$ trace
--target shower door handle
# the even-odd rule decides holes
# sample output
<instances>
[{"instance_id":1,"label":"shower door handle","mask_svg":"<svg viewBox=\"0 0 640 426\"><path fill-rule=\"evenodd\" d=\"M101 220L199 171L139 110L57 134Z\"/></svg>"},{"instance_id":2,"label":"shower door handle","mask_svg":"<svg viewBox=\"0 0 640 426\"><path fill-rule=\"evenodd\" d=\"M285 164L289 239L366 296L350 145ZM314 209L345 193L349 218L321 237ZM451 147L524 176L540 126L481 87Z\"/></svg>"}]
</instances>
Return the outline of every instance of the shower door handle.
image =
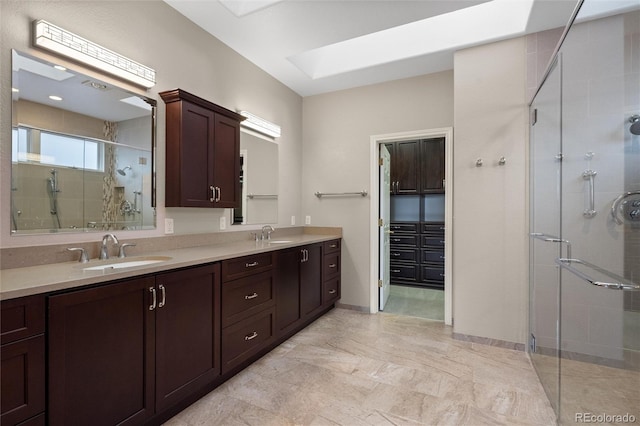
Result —
<instances>
[{"instance_id":1,"label":"shower door handle","mask_svg":"<svg viewBox=\"0 0 640 426\"><path fill-rule=\"evenodd\" d=\"M546 242L555 242L563 244L566 244L567 248L567 258L571 259L572 255L571 247L571 243L569 240L561 239L561 238L542 233L530 233L530 237L534 238L539 239Z\"/></svg>"},{"instance_id":2,"label":"shower door handle","mask_svg":"<svg viewBox=\"0 0 640 426\"><path fill-rule=\"evenodd\" d=\"M606 289L630 291L640 291L640 286L630 282L624 278L612 273L586 261L578 259L566 258L555 258L555 263L592 285ZM592 277L586 273L579 270L574 266L575 264L583 266L615 280L613 282L605 281L600 281Z\"/></svg>"}]
</instances>

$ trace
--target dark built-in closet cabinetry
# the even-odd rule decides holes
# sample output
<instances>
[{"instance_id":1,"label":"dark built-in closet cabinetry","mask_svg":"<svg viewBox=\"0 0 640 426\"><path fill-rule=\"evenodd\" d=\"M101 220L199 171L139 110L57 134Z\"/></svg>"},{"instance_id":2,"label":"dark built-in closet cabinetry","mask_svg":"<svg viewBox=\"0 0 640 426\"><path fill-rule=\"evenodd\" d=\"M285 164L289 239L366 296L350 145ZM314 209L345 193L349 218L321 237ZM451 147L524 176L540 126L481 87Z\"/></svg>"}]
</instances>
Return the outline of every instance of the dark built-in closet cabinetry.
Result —
<instances>
[{"instance_id":1,"label":"dark built-in closet cabinetry","mask_svg":"<svg viewBox=\"0 0 640 426\"><path fill-rule=\"evenodd\" d=\"M195 207L236 208L240 207L240 123L244 118L239 114L179 89L159 93L166 105L166 160L165 203L166 207Z\"/></svg>"},{"instance_id":2,"label":"dark built-in closet cabinetry","mask_svg":"<svg viewBox=\"0 0 640 426\"><path fill-rule=\"evenodd\" d=\"M444 288L445 233L444 220L445 162L445 138L435 138L397 142L385 144L391 155L391 184L390 267L392 284L416 286L440 289Z\"/></svg>"}]
</instances>

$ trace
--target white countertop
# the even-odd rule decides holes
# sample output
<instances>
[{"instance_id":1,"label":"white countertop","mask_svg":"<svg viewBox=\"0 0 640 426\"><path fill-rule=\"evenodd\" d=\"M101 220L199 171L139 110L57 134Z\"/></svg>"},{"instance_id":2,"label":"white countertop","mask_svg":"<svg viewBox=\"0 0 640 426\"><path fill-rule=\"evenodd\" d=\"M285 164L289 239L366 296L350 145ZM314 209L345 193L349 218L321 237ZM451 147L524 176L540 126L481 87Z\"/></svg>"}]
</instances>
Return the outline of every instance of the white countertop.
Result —
<instances>
[{"instance_id":1,"label":"white countertop","mask_svg":"<svg viewBox=\"0 0 640 426\"><path fill-rule=\"evenodd\" d=\"M152 273L157 273L184 267L199 265L253 254L273 251L308 244L341 238L336 235L296 234L270 241L246 241L152 252L139 256L134 256L123 259L114 258L103 260L92 259L89 263L69 262L0 270L0 300L3 300L73 288ZM118 269L96 270L83 270L89 267L120 262L133 261L157 256L169 257L170 259L162 262ZM288 242L276 243L283 240Z\"/></svg>"}]
</instances>

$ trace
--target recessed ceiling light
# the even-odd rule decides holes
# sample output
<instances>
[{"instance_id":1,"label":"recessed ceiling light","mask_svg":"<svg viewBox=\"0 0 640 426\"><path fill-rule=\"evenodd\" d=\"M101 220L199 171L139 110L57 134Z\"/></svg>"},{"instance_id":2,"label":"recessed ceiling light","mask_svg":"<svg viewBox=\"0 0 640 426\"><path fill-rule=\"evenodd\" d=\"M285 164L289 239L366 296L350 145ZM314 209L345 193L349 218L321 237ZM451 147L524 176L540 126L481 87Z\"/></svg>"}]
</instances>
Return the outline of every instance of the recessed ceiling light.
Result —
<instances>
[{"instance_id":1,"label":"recessed ceiling light","mask_svg":"<svg viewBox=\"0 0 640 426\"><path fill-rule=\"evenodd\" d=\"M49 99L56 101L61 101L63 100L62 97L60 97L55 95L51 95L50 94Z\"/></svg>"},{"instance_id":2,"label":"recessed ceiling light","mask_svg":"<svg viewBox=\"0 0 640 426\"><path fill-rule=\"evenodd\" d=\"M66 67L59 65L54 65L54 68L61 71L66 71L67 69Z\"/></svg>"},{"instance_id":3,"label":"recessed ceiling light","mask_svg":"<svg viewBox=\"0 0 640 426\"><path fill-rule=\"evenodd\" d=\"M19 92L19 89L18 89L14 87L12 87L12 92L15 93Z\"/></svg>"}]
</instances>

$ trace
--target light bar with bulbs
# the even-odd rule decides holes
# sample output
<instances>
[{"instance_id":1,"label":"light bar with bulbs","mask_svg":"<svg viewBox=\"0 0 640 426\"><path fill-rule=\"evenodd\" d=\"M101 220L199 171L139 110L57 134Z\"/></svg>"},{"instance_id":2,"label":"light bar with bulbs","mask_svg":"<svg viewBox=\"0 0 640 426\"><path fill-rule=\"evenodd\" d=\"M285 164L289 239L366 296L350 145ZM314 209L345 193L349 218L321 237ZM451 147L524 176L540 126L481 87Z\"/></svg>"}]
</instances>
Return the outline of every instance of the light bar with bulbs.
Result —
<instances>
[{"instance_id":1,"label":"light bar with bulbs","mask_svg":"<svg viewBox=\"0 0 640 426\"><path fill-rule=\"evenodd\" d=\"M33 23L33 45L45 49L98 69L148 89L155 85L156 72L152 69L81 37L43 20L38 20Z\"/></svg>"},{"instance_id":2,"label":"light bar with bulbs","mask_svg":"<svg viewBox=\"0 0 640 426\"><path fill-rule=\"evenodd\" d=\"M242 126L273 138L281 137L281 127L262 118L255 115L247 111L242 110L237 112L245 118L247 118L241 122L241 126Z\"/></svg>"}]
</instances>

